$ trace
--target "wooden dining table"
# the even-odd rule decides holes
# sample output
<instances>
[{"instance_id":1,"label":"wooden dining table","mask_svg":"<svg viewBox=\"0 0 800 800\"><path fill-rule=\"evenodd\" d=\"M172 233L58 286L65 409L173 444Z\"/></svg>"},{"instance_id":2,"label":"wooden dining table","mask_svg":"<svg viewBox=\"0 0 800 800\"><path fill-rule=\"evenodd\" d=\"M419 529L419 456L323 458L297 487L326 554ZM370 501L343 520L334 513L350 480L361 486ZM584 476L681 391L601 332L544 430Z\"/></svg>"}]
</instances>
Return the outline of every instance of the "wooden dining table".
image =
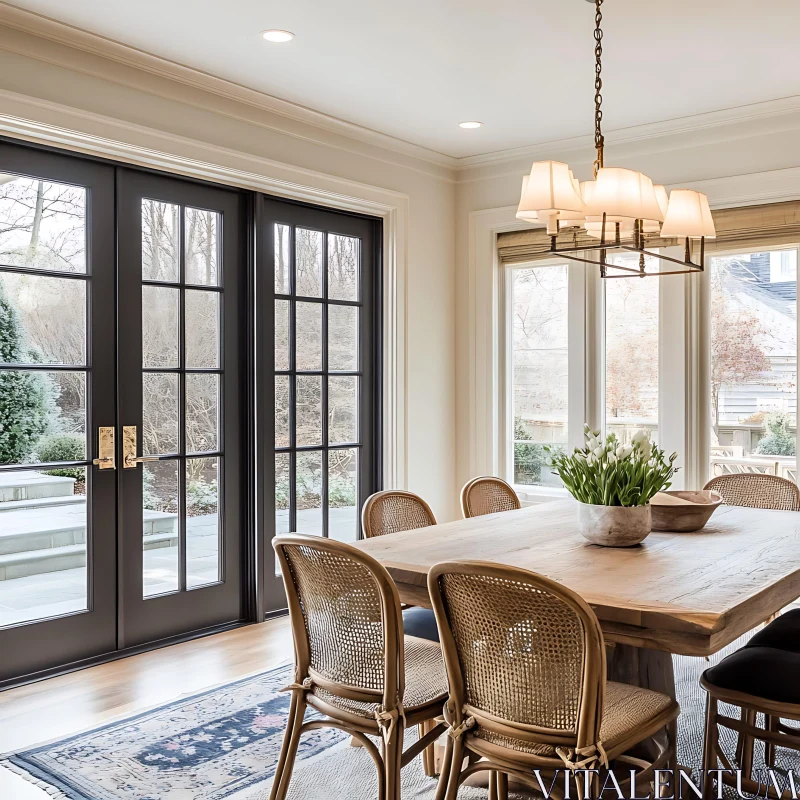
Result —
<instances>
[{"instance_id":1,"label":"wooden dining table","mask_svg":"<svg viewBox=\"0 0 800 800\"><path fill-rule=\"evenodd\" d=\"M642 544L625 549L590 545L579 533L575 500L563 500L359 541L356 546L382 563L395 581L402 602L430 608L426 574L434 563L457 560L478 560L522 567L570 587L589 603L599 619L608 645L608 678L675 695L672 655L707 656L717 652L800 597L800 513L726 506L720 506L704 529L693 533L652 532Z\"/></svg>"}]
</instances>

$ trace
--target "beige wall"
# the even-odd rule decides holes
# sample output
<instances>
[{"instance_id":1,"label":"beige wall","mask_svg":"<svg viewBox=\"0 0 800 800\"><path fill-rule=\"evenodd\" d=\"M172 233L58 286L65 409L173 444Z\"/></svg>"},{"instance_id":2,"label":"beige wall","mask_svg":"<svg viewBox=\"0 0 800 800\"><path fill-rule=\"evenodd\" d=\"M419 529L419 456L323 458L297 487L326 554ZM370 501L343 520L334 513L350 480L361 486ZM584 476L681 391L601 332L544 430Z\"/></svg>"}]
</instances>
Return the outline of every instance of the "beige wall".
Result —
<instances>
[{"instance_id":1,"label":"beige wall","mask_svg":"<svg viewBox=\"0 0 800 800\"><path fill-rule=\"evenodd\" d=\"M743 187L741 193L724 204L737 205L800 197L800 178L784 172L800 165L800 107L794 97L785 101L689 119L608 134L605 157L606 164L624 166L644 171L658 183L683 185L697 183L700 190L707 192L714 206L715 188L725 185L725 196L731 197L730 185ZM594 155L591 139L539 146L524 156L493 163L465 165L459 169L456 197L456 479L459 484L469 479L469 432L474 421L469 419L470 376L469 353L469 226L470 212L518 205L522 175L529 171L531 162L540 159L553 159L568 162L580 180L589 179ZM773 187L778 186L788 196L772 195Z\"/></svg>"},{"instance_id":2,"label":"beige wall","mask_svg":"<svg viewBox=\"0 0 800 800\"><path fill-rule=\"evenodd\" d=\"M236 99L201 89L102 56L0 25L0 113L16 113L19 97L28 114L45 123L61 114L54 107L69 109L73 126L118 141L144 146L158 137L158 149L214 164L236 160L252 172L297 182L298 168L309 171L309 180L319 183L321 175L339 178L338 190L346 195L348 182L391 190L408 197L406 360L407 380L407 487L427 497L438 516L446 520L457 514L457 489L455 480L454 233L455 185L450 167L353 139Z\"/></svg>"}]
</instances>

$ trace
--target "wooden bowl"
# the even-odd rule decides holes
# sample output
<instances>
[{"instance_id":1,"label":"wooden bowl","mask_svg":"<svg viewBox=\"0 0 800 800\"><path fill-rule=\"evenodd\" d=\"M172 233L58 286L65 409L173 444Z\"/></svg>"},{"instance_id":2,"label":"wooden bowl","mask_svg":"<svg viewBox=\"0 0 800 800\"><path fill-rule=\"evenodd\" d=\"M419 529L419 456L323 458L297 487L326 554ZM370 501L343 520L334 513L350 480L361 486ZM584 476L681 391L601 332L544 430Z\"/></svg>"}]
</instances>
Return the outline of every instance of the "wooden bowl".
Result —
<instances>
[{"instance_id":1,"label":"wooden bowl","mask_svg":"<svg viewBox=\"0 0 800 800\"><path fill-rule=\"evenodd\" d=\"M651 499L650 504L652 512L652 530L657 531L682 532L691 532L701 530L706 524L718 506L723 502L721 496L716 492L708 490L696 490L694 491L675 491L659 492Z\"/></svg>"}]
</instances>

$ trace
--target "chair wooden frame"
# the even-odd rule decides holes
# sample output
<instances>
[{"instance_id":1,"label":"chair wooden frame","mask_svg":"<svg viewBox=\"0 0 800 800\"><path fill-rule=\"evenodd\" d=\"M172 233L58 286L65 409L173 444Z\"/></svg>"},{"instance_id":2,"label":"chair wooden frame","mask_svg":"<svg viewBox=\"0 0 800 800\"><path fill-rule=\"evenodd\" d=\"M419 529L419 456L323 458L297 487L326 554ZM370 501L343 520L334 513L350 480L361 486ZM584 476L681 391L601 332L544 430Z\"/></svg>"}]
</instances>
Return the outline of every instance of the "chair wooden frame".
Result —
<instances>
[{"instance_id":1,"label":"chair wooden frame","mask_svg":"<svg viewBox=\"0 0 800 800\"><path fill-rule=\"evenodd\" d=\"M400 769L433 745L447 727L436 719L442 715L442 704L439 700L405 711L402 701L405 688L403 629L399 597L394 583L385 568L370 556L344 543L316 536L293 534L274 537L273 544L280 565L286 591L295 655L294 681L287 689L291 691L289 718L269 800L284 800L289 786L300 737L306 731L327 727L339 729L351 735L371 756L378 770L379 800L400 800ZM384 641L383 690L331 681L311 667L311 646L299 592L295 584L285 547L305 547L344 557L367 569L374 580L380 601ZM312 693L314 684L332 695L352 701L379 705L379 712L374 719L346 711L329 703ZM414 724L425 724L427 733L403 753L404 730ZM326 719L304 722L305 710L310 706L325 715ZM381 751L366 735L378 736L381 740Z\"/></svg>"},{"instance_id":2,"label":"chair wooden frame","mask_svg":"<svg viewBox=\"0 0 800 800\"><path fill-rule=\"evenodd\" d=\"M717 794L714 787L714 780L709 774L709 770L717 770L721 761L725 771L734 769L719 745L719 727L724 727L739 733L739 748L736 755L741 759L739 765L742 770L741 785L742 790L751 793L760 793L764 787L752 779L753 745L755 738L765 743L765 761L768 767L775 767L775 747L786 747L800 752L800 729L787 726L780 722L782 718L800 721L800 705L782 703L719 687L710 682L704 673L699 682L707 693L703 758L702 787L704 800L712 800ZM742 712L740 720L719 713L719 702L741 707ZM767 796L775 800L789 798L788 791L778 795L773 786L766 786ZM723 772L719 776L725 785L736 787L736 777ZM758 712L764 715L765 728L757 728L756 721Z\"/></svg>"},{"instance_id":3,"label":"chair wooden frame","mask_svg":"<svg viewBox=\"0 0 800 800\"><path fill-rule=\"evenodd\" d=\"M362 527L365 538L371 538L382 535L386 535L376 530L372 521L372 515L375 509L393 498L403 498L419 506L420 512L429 519L427 525L410 528L398 528L398 530L407 530L436 525L437 521L428 503L421 497L412 492L404 490L386 490L375 493L367 498L362 509Z\"/></svg>"},{"instance_id":4,"label":"chair wooden frame","mask_svg":"<svg viewBox=\"0 0 800 800\"><path fill-rule=\"evenodd\" d=\"M583 754L595 754L599 768L602 746L598 752L606 679L606 664L604 638L597 616L581 597L562 585L527 570L480 561L461 561L435 564L428 573L428 587L438 625L450 690L450 695L444 709L446 721L450 728L436 800L455 800L459 787L468 776L480 771L490 771L490 800L507 800L509 777L535 789L541 788L531 771L538 768L542 775L552 775L566 767L565 758L518 751L474 736L470 729L474 724L501 736L569 751L576 764ZM574 733L506 720L467 703L465 682L458 650L450 624L440 584L440 577L453 574L483 576L531 585L559 599L573 611L582 624L584 656L577 729ZM678 705L673 701L665 710L605 751L608 760L625 764L629 775L631 769L639 770L634 779L637 787L649 781L656 769L677 768L676 751ZM626 755L627 750L666 729L667 741L658 743L655 759L647 760ZM587 791L589 797L596 798L605 772L600 768L599 773L590 775L588 787L575 786L579 793ZM563 797L563 792L554 781L552 793L555 798ZM618 781L621 787L631 784L629 779ZM465 768L462 761L469 755L471 763Z\"/></svg>"},{"instance_id":5,"label":"chair wooden frame","mask_svg":"<svg viewBox=\"0 0 800 800\"><path fill-rule=\"evenodd\" d=\"M800 490L794 482L779 476L764 474L743 473L737 474L721 475L713 478L705 484L704 490L713 490L720 494L726 504L766 509L800 511ZM757 500L753 502L738 502L729 498L733 495L747 491L748 485L752 486L756 484L767 485L772 485L779 489L786 491L794 499L788 504L784 503L776 504ZM726 486L735 487L733 492L726 492Z\"/></svg>"},{"instance_id":6,"label":"chair wooden frame","mask_svg":"<svg viewBox=\"0 0 800 800\"><path fill-rule=\"evenodd\" d=\"M480 511L476 509L471 501L471 494L476 487L482 485L492 485L498 488L511 500L512 509L498 509L498 511L513 510L517 510L521 508L521 504L517 495L512 486L502 479L492 476L481 476L473 479L466 483L462 489L460 495L460 500L463 517L466 519L489 513L496 513L492 511Z\"/></svg>"}]
</instances>

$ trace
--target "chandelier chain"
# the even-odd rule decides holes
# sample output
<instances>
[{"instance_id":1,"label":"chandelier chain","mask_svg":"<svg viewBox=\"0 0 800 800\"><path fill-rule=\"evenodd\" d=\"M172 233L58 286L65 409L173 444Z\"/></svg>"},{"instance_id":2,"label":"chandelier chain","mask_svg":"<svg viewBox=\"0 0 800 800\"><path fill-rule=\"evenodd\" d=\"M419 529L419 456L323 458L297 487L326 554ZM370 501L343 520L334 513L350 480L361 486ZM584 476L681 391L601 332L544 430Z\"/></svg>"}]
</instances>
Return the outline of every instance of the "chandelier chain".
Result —
<instances>
[{"instance_id":1,"label":"chandelier chain","mask_svg":"<svg viewBox=\"0 0 800 800\"><path fill-rule=\"evenodd\" d=\"M604 139L601 127L603 114L602 109L602 44L603 32L601 27L602 19L602 12L601 7L604 0L595 0L595 29L594 33L595 45L595 145L597 156L594 166L595 178L598 169L603 167L603 159Z\"/></svg>"}]
</instances>

